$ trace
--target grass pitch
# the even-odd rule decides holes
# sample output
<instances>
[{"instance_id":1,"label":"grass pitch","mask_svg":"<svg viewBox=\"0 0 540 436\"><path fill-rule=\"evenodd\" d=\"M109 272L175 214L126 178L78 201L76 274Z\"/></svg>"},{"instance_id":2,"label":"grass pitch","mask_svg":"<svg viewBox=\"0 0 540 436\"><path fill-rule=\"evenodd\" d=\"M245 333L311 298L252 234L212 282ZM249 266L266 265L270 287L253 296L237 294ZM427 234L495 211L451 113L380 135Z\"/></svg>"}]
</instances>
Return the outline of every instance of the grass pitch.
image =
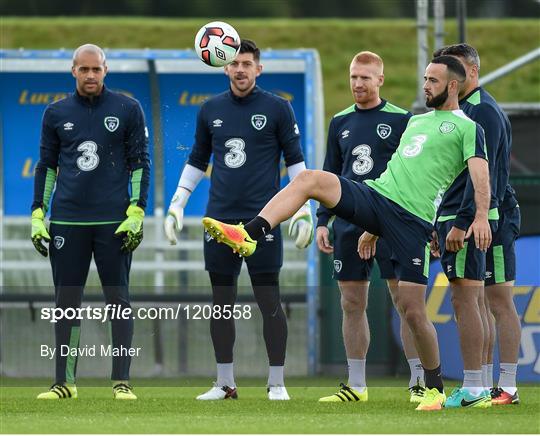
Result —
<instances>
[{"instance_id":1,"label":"grass pitch","mask_svg":"<svg viewBox=\"0 0 540 436\"><path fill-rule=\"evenodd\" d=\"M335 390L336 380L311 378L289 380L288 389L293 400L286 402L272 402L266 399L264 380L254 380L239 387L239 399L213 402L197 402L194 397L209 388L207 380L195 379L176 381L159 380L136 383L135 391L140 400L132 402L113 401L109 385L96 387L96 383L80 382L78 400L54 401L37 401L34 397L47 386L40 381L3 380L0 392L0 432L5 433L540 433L540 386L528 386L519 388L522 404L517 406L501 406L485 409L444 410L440 412L415 412L413 404L408 403L408 393L404 387L405 380L396 383L396 379L370 380L369 403L352 403L322 404L317 402L318 397L330 394ZM455 383L448 382L447 394Z\"/></svg>"}]
</instances>

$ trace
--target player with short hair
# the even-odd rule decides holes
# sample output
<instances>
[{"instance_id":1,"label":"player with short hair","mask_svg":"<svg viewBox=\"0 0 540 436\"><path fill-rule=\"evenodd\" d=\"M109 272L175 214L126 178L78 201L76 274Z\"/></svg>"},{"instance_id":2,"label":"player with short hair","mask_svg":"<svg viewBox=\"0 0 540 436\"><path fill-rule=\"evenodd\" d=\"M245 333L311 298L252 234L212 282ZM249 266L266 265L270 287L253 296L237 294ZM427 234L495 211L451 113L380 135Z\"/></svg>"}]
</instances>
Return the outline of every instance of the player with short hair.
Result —
<instances>
[{"instance_id":1,"label":"player with short hair","mask_svg":"<svg viewBox=\"0 0 540 436\"><path fill-rule=\"evenodd\" d=\"M493 352L495 337L495 325L490 326L493 334L483 336L490 342L485 345L487 361L484 370L484 386L491 389L491 396L493 405L518 404L520 400L517 392L516 377L521 335L521 326L513 299L513 286L515 278L515 241L519 234L520 224L520 211L514 191L509 182L511 143L512 137L509 119L489 93L479 85L480 58L475 48L467 44L457 44L442 48L442 54L458 57L463 64L467 73L467 77L459 96L461 110L484 128L492 182L492 194L491 211L496 229L493 235L493 242L487 251L485 261L480 265L476 265L476 256L470 257L468 247L450 255L451 258L462 259L463 272L466 276L473 268L477 272L479 281L485 278L486 307L494 314L499 343L500 362L500 378L496 388L493 382ZM443 198L438 215L437 227L449 226L453 222L455 237L446 239L458 249L467 244L464 240L464 231L470 222L474 209L470 188L470 183L465 170L449 189ZM446 260L447 268L455 263L450 260ZM490 312L488 320L492 320Z\"/></svg>"},{"instance_id":2,"label":"player with short hair","mask_svg":"<svg viewBox=\"0 0 540 436\"><path fill-rule=\"evenodd\" d=\"M176 244L176 235L183 227L183 211L191 194L203 177L213 153L210 193L206 214L218 217L231 224L249 221L280 189L280 158L283 153L290 180L306 168L301 148L299 131L291 105L284 99L261 89L256 84L256 78L261 74L260 51L252 40L242 39L238 57L224 69L230 81L230 90L209 99L201 107L197 117L195 143L180 177L177 190L172 199L165 224L165 232L171 244ZM279 274L283 259L283 248L280 227L266 233L256 255L246 260L255 298L263 316L263 333L269 360L268 395L269 400L288 400L289 396L284 384L284 369L287 335L287 320L280 301ZM217 365L217 380L213 388L196 398L200 400L219 400L238 397L233 369L233 350L235 339L235 319L211 318L210 329ZM214 306L235 305L237 290L237 280L243 260L209 237L205 237L204 246L205 269L209 272ZM289 229L298 248L305 248L313 238L313 227L309 202L298 207Z\"/></svg>"},{"instance_id":3,"label":"player with short hair","mask_svg":"<svg viewBox=\"0 0 540 436\"><path fill-rule=\"evenodd\" d=\"M48 252L42 241L50 241L49 250L55 288L55 302L57 309L79 308L91 260L94 256L106 302L123 310L130 308L129 289L129 275L133 250L140 244L143 236L142 227L148 192L150 164L148 152L148 136L143 112L137 100L107 89L104 84L107 68L105 54L101 48L92 44L85 44L76 49L73 56L72 74L76 81L76 91L68 97L48 105L43 116L40 146L40 158L35 170L34 197L32 208L32 241L40 254L47 256ZM80 336L80 320L61 318L55 325L56 357L56 380L50 390L38 395L38 399L78 398L75 380L78 357L61 353L67 345L71 351L78 348ZM137 399L129 383L130 356L124 353L112 357L113 395L115 399ZM133 332L133 318L111 317L112 347L119 350L131 348ZM52 201L49 231L45 225L44 220L52 194Z\"/></svg>"},{"instance_id":4,"label":"player with short hair","mask_svg":"<svg viewBox=\"0 0 540 436\"><path fill-rule=\"evenodd\" d=\"M491 244L491 233L487 215L490 197L489 174L482 128L463 114L458 105L458 91L466 73L460 62L451 56L439 56L426 67L424 90L426 95L426 104L436 110L412 117L387 168L378 179L358 183L325 171L307 170L301 173L266 205L255 219L244 225L229 225L208 217L203 219L204 226L212 235L231 247L235 251L247 256L255 253L258 238L294 214L295 210L311 198L319 201L333 213L363 228L371 234L383 237L390 246L396 259L396 275L399 281L397 302L412 332L425 373L426 391L416 410L440 410L445 400L436 332L426 313L425 294L429 268L429 242L436 213L435 201L439 192L444 191L467 165L474 185L476 210L474 219L466 235L474 234L475 244L484 251Z\"/></svg>"},{"instance_id":5,"label":"player with short hair","mask_svg":"<svg viewBox=\"0 0 540 436\"><path fill-rule=\"evenodd\" d=\"M323 170L339 175L358 182L379 177L399 144L399 140L412 114L394 105L380 97L380 88L384 82L384 65L379 55L367 50L354 55L350 65L350 85L355 104L335 115L331 121L328 131L327 149ZM334 255L334 278L338 280L343 316L342 328L348 366L348 382L340 384L340 389L336 394L321 398L320 402L367 401L368 397L365 372L366 358L370 340L370 333L366 310L368 299L369 280L374 259L363 260L358 257L358 242L364 230L338 216L333 223L334 245L330 245L328 224L333 214L321 205L318 211L316 239L320 251ZM411 369L410 388L412 401L419 402L423 394L424 373L414 346L412 337L406 322L402 318L401 327L404 347ZM389 245L381 238L377 243L376 257L381 273L381 278L386 279L393 299L398 290Z\"/></svg>"}]
</instances>

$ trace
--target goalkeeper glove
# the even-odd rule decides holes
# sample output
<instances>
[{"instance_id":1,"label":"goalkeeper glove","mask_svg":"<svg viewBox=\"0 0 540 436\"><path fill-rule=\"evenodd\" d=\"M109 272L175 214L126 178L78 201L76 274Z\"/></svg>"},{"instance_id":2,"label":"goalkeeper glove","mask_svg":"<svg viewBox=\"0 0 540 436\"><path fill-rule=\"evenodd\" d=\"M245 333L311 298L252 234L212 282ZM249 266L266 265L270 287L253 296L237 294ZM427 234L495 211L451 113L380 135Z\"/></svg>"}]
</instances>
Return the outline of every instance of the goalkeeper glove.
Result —
<instances>
[{"instance_id":1,"label":"goalkeeper glove","mask_svg":"<svg viewBox=\"0 0 540 436\"><path fill-rule=\"evenodd\" d=\"M32 212L31 219L31 239L33 244L36 249L42 256L47 257L48 253L47 246L43 245L42 240L50 243L50 236L45 225L44 220L45 216L42 208L37 208Z\"/></svg>"},{"instance_id":2,"label":"goalkeeper glove","mask_svg":"<svg viewBox=\"0 0 540 436\"><path fill-rule=\"evenodd\" d=\"M184 209L188 199L191 194L187 189L179 187L172 198L164 224L164 229L166 237L171 245L176 245L177 241L177 234L183 229L183 223Z\"/></svg>"},{"instance_id":3,"label":"goalkeeper glove","mask_svg":"<svg viewBox=\"0 0 540 436\"><path fill-rule=\"evenodd\" d=\"M289 224L288 235L295 239L295 244L297 248L302 249L307 247L312 242L314 234L310 203L308 201L294 214Z\"/></svg>"},{"instance_id":4,"label":"goalkeeper glove","mask_svg":"<svg viewBox=\"0 0 540 436\"><path fill-rule=\"evenodd\" d=\"M123 238L123 242L121 248L122 251L129 253L134 251L140 244L143 238L143 219L145 214L143 209L134 205L130 205L126 212L127 217L118 227L115 232L116 236Z\"/></svg>"}]
</instances>

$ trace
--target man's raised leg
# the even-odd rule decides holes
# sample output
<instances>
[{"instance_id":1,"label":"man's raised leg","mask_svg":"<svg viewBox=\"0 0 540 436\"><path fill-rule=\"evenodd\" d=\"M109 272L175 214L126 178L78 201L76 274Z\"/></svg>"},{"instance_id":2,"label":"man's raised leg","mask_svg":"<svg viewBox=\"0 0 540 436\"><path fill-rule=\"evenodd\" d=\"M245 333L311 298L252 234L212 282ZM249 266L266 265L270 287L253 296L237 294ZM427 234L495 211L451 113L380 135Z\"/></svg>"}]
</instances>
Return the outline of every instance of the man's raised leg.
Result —
<instances>
[{"instance_id":1,"label":"man's raised leg","mask_svg":"<svg viewBox=\"0 0 540 436\"><path fill-rule=\"evenodd\" d=\"M234 226L225 224L208 217L203 218L203 224L207 232L213 237L229 246L235 252L244 257L250 256L256 250L256 241L281 223L294 215L303 204L310 199L316 200L328 208L333 208L338 205L341 198L341 181L335 174L318 170L304 170L299 174L283 189L276 194L256 217L244 226ZM354 212L354 205L351 205L348 215L352 216Z\"/></svg>"}]
</instances>

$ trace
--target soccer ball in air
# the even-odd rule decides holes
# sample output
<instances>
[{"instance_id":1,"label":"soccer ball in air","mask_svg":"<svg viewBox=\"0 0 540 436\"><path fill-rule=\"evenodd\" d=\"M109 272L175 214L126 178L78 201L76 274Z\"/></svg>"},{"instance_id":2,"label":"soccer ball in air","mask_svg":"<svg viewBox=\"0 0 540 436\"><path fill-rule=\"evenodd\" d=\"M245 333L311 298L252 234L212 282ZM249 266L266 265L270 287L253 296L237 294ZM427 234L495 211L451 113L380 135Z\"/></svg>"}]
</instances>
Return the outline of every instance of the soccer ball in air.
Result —
<instances>
[{"instance_id":1,"label":"soccer ball in air","mask_svg":"<svg viewBox=\"0 0 540 436\"><path fill-rule=\"evenodd\" d=\"M237 56L240 46L240 38L236 30L229 24L224 22L216 21L204 25L197 33L195 39L195 49L200 59L209 66L218 67L224 66L232 62Z\"/></svg>"}]
</instances>

